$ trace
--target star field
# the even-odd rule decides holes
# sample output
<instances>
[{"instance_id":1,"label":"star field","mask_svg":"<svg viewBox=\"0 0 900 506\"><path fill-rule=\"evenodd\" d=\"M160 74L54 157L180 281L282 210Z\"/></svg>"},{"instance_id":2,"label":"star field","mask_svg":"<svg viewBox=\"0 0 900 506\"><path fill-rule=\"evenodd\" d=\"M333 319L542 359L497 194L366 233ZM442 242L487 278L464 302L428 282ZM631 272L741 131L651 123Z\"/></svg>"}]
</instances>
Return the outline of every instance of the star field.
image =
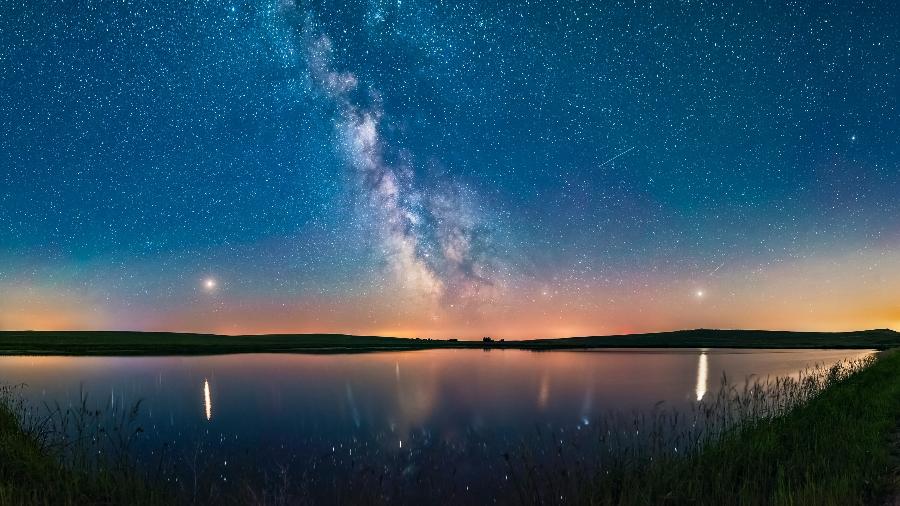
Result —
<instances>
[{"instance_id":1,"label":"star field","mask_svg":"<svg viewBox=\"0 0 900 506\"><path fill-rule=\"evenodd\" d=\"M0 318L0 328L96 328L232 332L317 331L434 336L550 336L698 327L838 329L900 326L900 147L898 103L900 18L891 2L481 2L403 1L319 2L275 0L256 2L34 2L5 6L0 23Z\"/></svg>"}]
</instances>

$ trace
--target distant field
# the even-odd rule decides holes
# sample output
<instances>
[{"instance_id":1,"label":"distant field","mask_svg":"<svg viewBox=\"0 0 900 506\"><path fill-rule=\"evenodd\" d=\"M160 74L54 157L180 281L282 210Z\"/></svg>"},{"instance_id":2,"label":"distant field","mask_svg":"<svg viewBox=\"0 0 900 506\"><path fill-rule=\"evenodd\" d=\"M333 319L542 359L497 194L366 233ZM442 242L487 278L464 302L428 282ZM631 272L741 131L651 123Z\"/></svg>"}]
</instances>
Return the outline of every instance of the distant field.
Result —
<instances>
[{"instance_id":1,"label":"distant field","mask_svg":"<svg viewBox=\"0 0 900 506\"><path fill-rule=\"evenodd\" d=\"M206 334L139 332L58 332L10 331L0 332L0 354L65 355L185 355L247 353L345 353L453 348L506 348L532 350L554 350L604 348L784 348L884 349L900 346L900 333L885 329L831 333L742 330L719 330L702 329L646 334L578 337L521 341L512 340L491 342L438 340L331 334L281 334L229 336Z\"/></svg>"}]
</instances>

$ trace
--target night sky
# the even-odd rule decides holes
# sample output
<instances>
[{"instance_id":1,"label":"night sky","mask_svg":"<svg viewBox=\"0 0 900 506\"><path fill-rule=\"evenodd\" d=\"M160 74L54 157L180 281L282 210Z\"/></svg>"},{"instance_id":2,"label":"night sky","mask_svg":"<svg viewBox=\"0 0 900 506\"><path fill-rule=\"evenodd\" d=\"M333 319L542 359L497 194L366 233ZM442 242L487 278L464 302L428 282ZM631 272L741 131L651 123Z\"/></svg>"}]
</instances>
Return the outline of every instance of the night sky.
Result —
<instances>
[{"instance_id":1,"label":"night sky","mask_svg":"<svg viewBox=\"0 0 900 506\"><path fill-rule=\"evenodd\" d=\"M251 333L296 331L443 337L539 337L710 327L833 330L900 326L900 15L894 2L601 2L523 1L203 2L129 1L5 2L0 24L0 329L124 329Z\"/></svg>"}]
</instances>

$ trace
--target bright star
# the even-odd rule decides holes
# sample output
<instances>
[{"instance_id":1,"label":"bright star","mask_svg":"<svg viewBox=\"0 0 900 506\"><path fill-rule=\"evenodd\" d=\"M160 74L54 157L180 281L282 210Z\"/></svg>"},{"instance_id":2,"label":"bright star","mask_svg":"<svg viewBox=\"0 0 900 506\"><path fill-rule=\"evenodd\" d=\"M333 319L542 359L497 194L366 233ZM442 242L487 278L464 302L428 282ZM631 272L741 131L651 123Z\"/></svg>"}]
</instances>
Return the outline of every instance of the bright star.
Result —
<instances>
[{"instance_id":1,"label":"bright star","mask_svg":"<svg viewBox=\"0 0 900 506\"><path fill-rule=\"evenodd\" d=\"M217 286L217 283L215 279L211 278L206 278L203 282L203 286L206 291L210 291L214 290Z\"/></svg>"},{"instance_id":2,"label":"bright star","mask_svg":"<svg viewBox=\"0 0 900 506\"><path fill-rule=\"evenodd\" d=\"M700 289L695 292L695 296L698 298L702 298L706 295L705 294L704 290Z\"/></svg>"}]
</instances>

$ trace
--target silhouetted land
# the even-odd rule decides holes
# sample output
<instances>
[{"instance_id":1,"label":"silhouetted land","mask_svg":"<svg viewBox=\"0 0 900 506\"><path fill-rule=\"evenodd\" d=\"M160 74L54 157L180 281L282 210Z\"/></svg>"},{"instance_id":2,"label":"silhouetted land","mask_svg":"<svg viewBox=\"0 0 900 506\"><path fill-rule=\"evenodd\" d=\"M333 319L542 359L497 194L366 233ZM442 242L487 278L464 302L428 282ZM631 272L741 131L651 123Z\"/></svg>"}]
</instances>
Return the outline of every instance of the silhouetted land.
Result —
<instances>
[{"instance_id":1,"label":"silhouetted land","mask_svg":"<svg viewBox=\"0 0 900 506\"><path fill-rule=\"evenodd\" d=\"M900 333L887 329L829 333L745 330L723 330L700 329L657 333L528 340L484 341L440 340L333 334L280 334L228 336L209 334L101 331L8 331L0 332L0 354L13 355L195 355L241 353L343 353L437 349L520 349L538 351L602 348L755 348L884 349L900 346Z\"/></svg>"}]
</instances>

